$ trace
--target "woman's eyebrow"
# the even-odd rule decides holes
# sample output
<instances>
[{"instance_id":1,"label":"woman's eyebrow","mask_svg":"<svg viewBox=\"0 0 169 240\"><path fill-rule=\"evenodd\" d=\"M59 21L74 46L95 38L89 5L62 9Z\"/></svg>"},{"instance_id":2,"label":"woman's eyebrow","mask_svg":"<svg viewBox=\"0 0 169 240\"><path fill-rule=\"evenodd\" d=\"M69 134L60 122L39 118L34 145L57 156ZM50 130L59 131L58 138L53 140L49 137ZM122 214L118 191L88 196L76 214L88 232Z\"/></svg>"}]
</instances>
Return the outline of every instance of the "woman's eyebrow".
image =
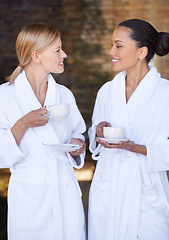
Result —
<instances>
[{"instance_id":1,"label":"woman's eyebrow","mask_svg":"<svg viewBox=\"0 0 169 240\"><path fill-rule=\"evenodd\" d=\"M119 42L124 43L122 40L115 40L115 42Z\"/></svg>"}]
</instances>

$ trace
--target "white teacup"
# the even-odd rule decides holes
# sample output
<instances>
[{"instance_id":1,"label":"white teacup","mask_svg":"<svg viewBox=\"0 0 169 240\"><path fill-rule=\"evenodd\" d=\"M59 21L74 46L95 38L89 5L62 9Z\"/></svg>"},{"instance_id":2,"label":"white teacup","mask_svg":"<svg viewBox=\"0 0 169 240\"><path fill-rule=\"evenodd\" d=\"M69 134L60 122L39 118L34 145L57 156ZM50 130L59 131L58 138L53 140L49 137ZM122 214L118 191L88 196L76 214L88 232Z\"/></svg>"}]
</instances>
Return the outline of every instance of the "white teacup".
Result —
<instances>
[{"instance_id":1,"label":"white teacup","mask_svg":"<svg viewBox=\"0 0 169 240\"><path fill-rule=\"evenodd\" d=\"M124 137L125 133L124 128L120 127L105 127L104 126L103 131L104 138L119 139L124 139Z\"/></svg>"},{"instance_id":2,"label":"white teacup","mask_svg":"<svg viewBox=\"0 0 169 240\"><path fill-rule=\"evenodd\" d=\"M47 109L49 113L49 117L59 119L63 119L67 117L70 111L70 107L69 103L65 104L57 105L48 106Z\"/></svg>"}]
</instances>

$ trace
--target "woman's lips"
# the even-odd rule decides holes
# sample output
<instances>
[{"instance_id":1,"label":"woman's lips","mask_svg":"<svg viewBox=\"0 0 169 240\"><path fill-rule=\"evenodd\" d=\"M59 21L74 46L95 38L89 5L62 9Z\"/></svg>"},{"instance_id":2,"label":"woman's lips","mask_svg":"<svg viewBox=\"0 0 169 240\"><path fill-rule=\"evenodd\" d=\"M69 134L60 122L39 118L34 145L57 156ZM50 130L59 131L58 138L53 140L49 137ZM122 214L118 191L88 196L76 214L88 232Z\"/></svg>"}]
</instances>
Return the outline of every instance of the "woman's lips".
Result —
<instances>
[{"instance_id":1,"label":"woman's lips","mask_svg":"<svg viewBox=\"0 0 169 240\"><path fill-rule=\"evenodd\" d=\"M112 63L116 63L120 61L119 59L112 59Z\"/></svg>"},{"instance_id":2,"label":"woman's lips","mask_svg":"<svg viewBox=\"0 0 169 240\"><path fill-rule=\"evenodd\" d=\"M64 62L60 62L59 65L60 66L64 66Z\"/></svg>"}]
</instances>

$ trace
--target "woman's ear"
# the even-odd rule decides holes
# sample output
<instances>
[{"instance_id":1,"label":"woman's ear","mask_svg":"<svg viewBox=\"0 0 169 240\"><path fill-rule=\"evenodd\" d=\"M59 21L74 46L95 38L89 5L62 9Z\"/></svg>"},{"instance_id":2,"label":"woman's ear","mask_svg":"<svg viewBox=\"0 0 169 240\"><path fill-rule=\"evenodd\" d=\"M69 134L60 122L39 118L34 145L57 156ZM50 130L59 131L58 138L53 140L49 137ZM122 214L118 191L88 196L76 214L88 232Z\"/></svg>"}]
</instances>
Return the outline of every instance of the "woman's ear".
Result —
<instances>
[{"instance_id":1,"label":"woman's ear","mask_svg":"<svg viewBox=\"0 0 169 240\"><path fill-rule=\"evenodd\" d=\"M33 51L35 52L32 52L31 56L34 63L35 62L37 64L41 63L40 62L40 57L38 52L37 51Z\"/></svg>"},{"instance_id":2,"label":"woman's ear","mask_svg":"<svg viewBox=\"0 0 169 240\"><path fill-rule=\"evenodd\" d=\"M144 46L145 47L141 47L139 50L139 59L143 59L147 56L148 52L148 48Z\"/></svg>"}]
</instances>

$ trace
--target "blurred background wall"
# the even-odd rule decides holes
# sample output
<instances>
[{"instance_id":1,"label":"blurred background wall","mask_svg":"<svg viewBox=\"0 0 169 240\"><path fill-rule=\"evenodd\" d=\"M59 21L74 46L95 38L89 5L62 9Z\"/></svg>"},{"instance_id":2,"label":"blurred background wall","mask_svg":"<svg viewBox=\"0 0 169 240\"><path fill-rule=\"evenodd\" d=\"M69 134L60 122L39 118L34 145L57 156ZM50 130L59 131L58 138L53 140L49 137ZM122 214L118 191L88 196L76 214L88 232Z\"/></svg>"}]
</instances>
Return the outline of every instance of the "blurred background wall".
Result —
<instances>
[{"instance_id":1,"label":"blurred background wall","mask_svg":"<svg viewBox=\"0 0 169 240\"><path fill-rule=\"evenodd\" d=\"M31 23L42 23L51 25L55 27L60 31L63 44L63 48L68 55L65 65L65 72L60 75L54 75L57 82L63 84L71 89L75 96L80 110L86 122L88 128L91 124L91 117L96 93L101 85L115 76L111 69L111 61L109 56L109 52L111 43L111 34L117 24L124 20L131 18L140 18L148 21L159 31L165 31L169 32L169 0L0 0L0 84L5 82L5 76L9 76L18 64L18 61L15 52L15 43L17 35L24 26ZM0 240L6 240L6 194L9 174L5 170L0 170ZM160 58L156 56L152 63L161 72L162 76L169 79L169 56ZM84 197L84 204L87 212L87 199L89 186L81 182L82 189ZM85 161L92 163L89 152Z\"/></svg>"},{"instance_id":2,"label":"blurred background wall","mask_svg":"<svg viewBox=\"0 0 169 240\"><path fill-rule=\"evenodd\" d=\"M15 43L17 35L24 26L31 23L40 23L49 24L57 28L62 33L63 48L68 55L65 65L65 72L60 75L55 75L56 81L67 86L72 90L76 97L78 105L88 126L91 124L91 115L96 94L101 85L112 78L114 74L111 69L111 61L109 56L109 52L111 41L111 35L113 30L118 23L129 18L140 18L148 21L153 24L156 29L160 31L169 31L169 0L81 0L0 0L0 83L5 82L5 76L11 74L14 68L19 64L15 53ZM154 63L165 78L169 77L169 56L161 58L156 56Z\"/></svg>"}]
</instances>

